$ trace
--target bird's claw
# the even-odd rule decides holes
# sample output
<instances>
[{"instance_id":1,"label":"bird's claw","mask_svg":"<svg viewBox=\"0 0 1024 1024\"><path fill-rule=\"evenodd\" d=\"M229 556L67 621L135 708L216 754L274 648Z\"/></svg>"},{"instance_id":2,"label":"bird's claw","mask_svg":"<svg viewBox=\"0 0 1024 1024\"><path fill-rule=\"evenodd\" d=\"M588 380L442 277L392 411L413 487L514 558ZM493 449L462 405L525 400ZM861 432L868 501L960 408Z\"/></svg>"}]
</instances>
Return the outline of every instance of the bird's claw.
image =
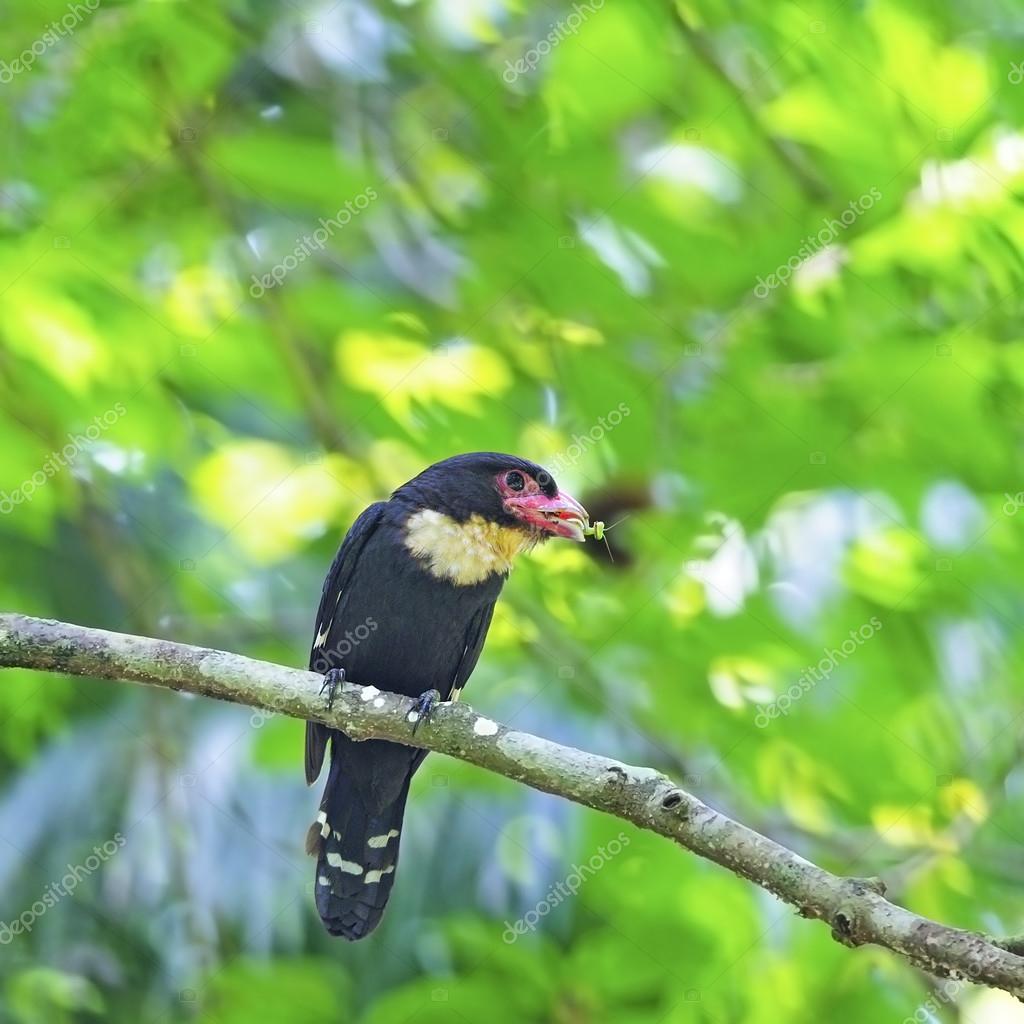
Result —
<instances>
[{"instance_id":1,"label":"bird's claw","mask_svg":"<svg viewBox=\"0 0 1024 1024\"><path fill-rule=\"evenodd\" d=\"M327 697L327 711L332 710L337 689L341 683L345 680L345 671L341 668L331 668L324 675L324 680L320 690L321 697L326 693Z\"/></svg>"},{"instance_id":2,"label":"bird's claw","mask_svg":"<svg viewBox=\"0 0 1024 1024\"><path fill-rule=\"evenodd\" d=\"M436 689L430 689L419 696L409 716L413 722L413 730L414 734L422 723L429 720L437 705L441 700L441 693Z\"/></svg>"}]
</instances>

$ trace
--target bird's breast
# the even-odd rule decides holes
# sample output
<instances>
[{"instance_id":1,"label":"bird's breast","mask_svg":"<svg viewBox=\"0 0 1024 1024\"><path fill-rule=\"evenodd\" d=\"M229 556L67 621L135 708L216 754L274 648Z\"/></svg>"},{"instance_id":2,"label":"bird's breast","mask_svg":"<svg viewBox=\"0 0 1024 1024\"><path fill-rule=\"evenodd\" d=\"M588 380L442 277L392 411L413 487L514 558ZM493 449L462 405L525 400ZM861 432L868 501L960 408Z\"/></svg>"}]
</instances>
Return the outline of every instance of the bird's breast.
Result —
<instances>
[{"instance_id":1,"label":"bird's breast","mask_svg":"<svg viewBox=\"0 0 1024 1024\"><path fill-rule=\"evenodd\" d=\"M515 556L535 545L536 539L523 530L490 521L476 514L461 522L435 510L425 509L413 513L406 523L403 542L407 549L431 575L456 586L474 586L495 575L506 575L511 569Z\"/></svg>"},{"instance_id":2,"label":"bird's breast","mask_svg":"<svg viewBox=\"0 0 1024 1024\"><path fill-rule=\"evenodd\" d=\"M466 648L471 622L483 607L497 599L505 576L492 573L475 585L456 585L452 580L429 571L407 550L404 531L382 531L367 547L325 628L320 652L331 666L344 668L352 682L375 684L379 689L416 695L434 687L446 695Z\"/></svg>"}]
</instances>

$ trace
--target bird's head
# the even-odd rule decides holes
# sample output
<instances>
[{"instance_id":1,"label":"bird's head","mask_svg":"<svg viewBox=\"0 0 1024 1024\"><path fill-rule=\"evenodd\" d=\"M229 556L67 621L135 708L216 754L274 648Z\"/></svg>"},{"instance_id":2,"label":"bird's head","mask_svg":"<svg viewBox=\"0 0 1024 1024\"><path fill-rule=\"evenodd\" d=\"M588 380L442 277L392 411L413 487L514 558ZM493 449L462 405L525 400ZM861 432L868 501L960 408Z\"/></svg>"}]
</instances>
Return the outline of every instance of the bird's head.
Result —
<instances>
[{"instance_id":1,"label":"bird's head","mask_svg":"<svg viewBox=\"0 0 1024 1024\"><path fill-rule=\"evenodd\" d=\"M514 555L552 536L583 542L589 521L587 512L577 500L559 489L553 477L543 467L515 456L487 452L460 455L438 462L397 490L392 498L412 506L407 522L406 546L433 568L435 573L463 582L477 582L494 572L508 572Z\"/></svg>"}]
</instances>

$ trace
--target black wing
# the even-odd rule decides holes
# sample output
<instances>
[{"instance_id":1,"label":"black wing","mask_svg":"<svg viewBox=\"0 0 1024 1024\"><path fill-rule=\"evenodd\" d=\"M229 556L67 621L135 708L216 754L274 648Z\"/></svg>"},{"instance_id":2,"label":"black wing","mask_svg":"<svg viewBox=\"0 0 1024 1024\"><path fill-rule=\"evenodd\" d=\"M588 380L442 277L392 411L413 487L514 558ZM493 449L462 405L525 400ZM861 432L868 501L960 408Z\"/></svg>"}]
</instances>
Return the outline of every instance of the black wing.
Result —
<instances>
[{"instance_id":1,"label":"black wing","mask_svg":"<svg viewBox=\"0 0 1024 1024\"><path fill-rule=\"evenodd\" d=\"M472 618L467 630L465 647L448 691L442 694L442 699L455 701L459 699L462 690L476 666L483 647L495 607L495 601L484 605ZM411 770L415 772L427 754L427 750L416 750L412 760Z\"/></svg>"},{"instance_id":2,"label":"black wing","mask_svg":"<svg viewBox=\"0 0 1024 1024\"><path fill-rule=\"evenodd\" d=\"M465 648L452 682L451 692L447 699L458 700L461 692L473 671L481 653L493 614L495 602L490 602L482 607L471 620L467 632Z\"/></svg>"},{"instance_id":3,"label":"black wing","mask_svg":"<svg viewBox=\"0 0 1024 1024\"><path fill-rule=\"evenodd\" d=\"M333 667L321 654L321 649L330 633L338 603L351 577L360 554L379 523L386 506L386 502L378 502L369 506L355 521L342 542L325 580L317 616L313 643L308 666L314 671L322 673ZM313 784L321 771L330 730L319 723L306 722L305 771L307 784Z\"/></svg>"}]
</instances>

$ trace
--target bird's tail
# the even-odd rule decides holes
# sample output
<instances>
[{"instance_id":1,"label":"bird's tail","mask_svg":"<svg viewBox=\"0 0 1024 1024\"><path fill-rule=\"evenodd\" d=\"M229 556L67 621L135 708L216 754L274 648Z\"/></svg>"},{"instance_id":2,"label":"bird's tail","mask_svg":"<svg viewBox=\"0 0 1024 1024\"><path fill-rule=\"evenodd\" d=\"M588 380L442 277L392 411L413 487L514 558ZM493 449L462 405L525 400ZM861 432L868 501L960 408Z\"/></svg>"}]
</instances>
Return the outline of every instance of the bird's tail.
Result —
<instances>
[{"instance_id":1,"label":"bird's tail","mask_svg":"<svg viewBox=\"0 0 1024 1024\"><path fill-rule=\"evenodd\" d=\"M307 852L316 856L315 902L324 926L330 934L354 941L365 937L376 927L382 916L392 888L398 858L400 835L409 785L407 778L396 799L382 808L367 809L359 789L342 774L340 758L334 758L320 811L307 836Z\"/></svg>"}]
</instances>

